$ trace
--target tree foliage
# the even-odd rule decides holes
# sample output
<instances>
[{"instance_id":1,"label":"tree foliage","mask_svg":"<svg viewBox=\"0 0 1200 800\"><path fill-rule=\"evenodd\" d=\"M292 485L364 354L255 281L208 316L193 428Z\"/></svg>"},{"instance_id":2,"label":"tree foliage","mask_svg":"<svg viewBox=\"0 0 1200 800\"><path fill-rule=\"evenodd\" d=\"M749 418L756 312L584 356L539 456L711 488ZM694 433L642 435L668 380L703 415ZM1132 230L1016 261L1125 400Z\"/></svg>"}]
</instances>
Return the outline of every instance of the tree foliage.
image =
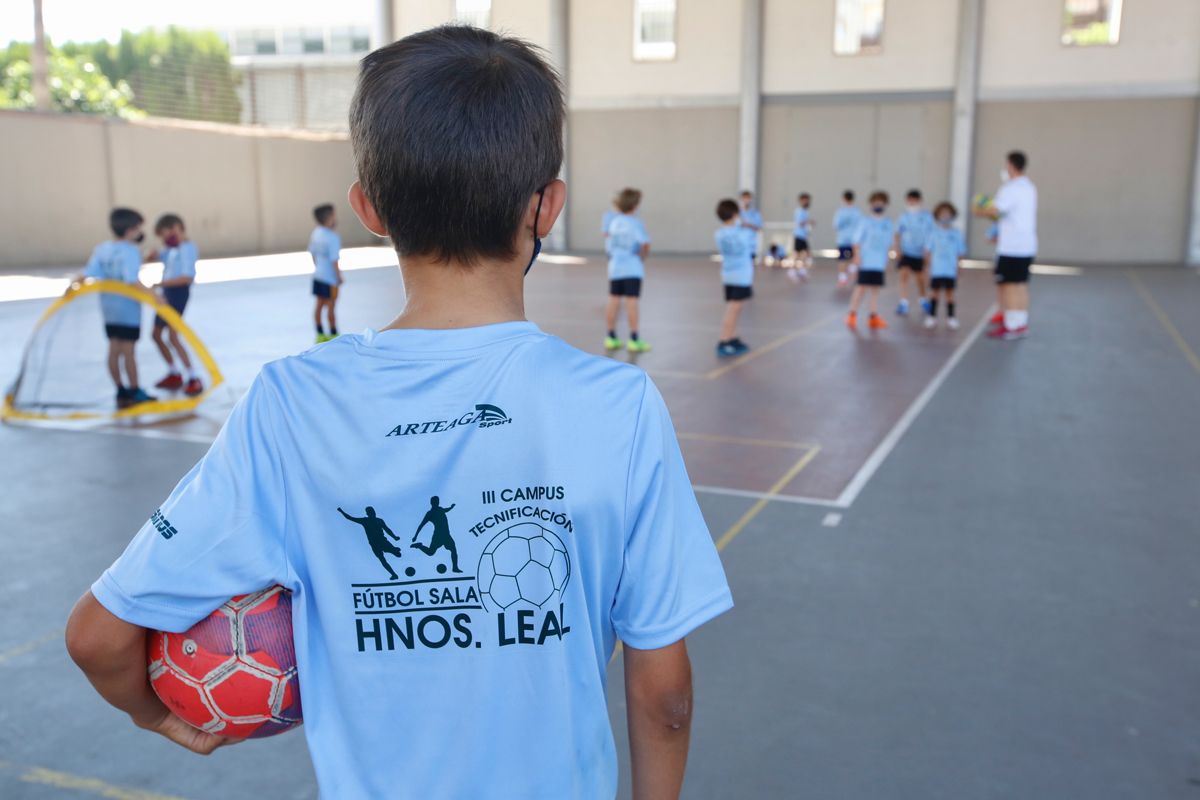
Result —
<instances>
[{"instance_id":1,"label":"tree foliage","mask_svg":"<svg viewBox=\"0 0 1200 800\"><path fill-rule=\"evenodd\" d=\"M93 63L66 56L58 51L48 55L47 63L49 88L53 108L62 111L125 117L135 117L144 115L133 104L133 94L128 84L120 80L114 85ZM32 87L32 67L28 59L9 58L5 50L0 62L3 67L3 83L0 87L0 107L26 109L35 107Z\"/></svg>"}]
</instances>

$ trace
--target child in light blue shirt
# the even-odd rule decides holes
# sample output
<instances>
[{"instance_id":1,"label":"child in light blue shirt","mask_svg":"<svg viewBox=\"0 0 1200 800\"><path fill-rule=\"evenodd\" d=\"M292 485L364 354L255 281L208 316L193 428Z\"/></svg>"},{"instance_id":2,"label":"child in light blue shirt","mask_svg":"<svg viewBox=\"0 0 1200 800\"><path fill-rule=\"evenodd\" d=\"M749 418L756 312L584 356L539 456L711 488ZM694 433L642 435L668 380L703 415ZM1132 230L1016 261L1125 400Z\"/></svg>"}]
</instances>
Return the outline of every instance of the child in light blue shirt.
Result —
<instances>
[{"instance_id":1,"label":"child in light blue shirt","mask_svg":"<svg viewBox=\"0 0 1200 800\"><path fill-rule=\"evenodd\" d=\"M884 283L884 276L896 234L895 224L886 215L889 199L886 192L877 189L869 198L871 214L862 220L856 233L853 247L854 261L858 271L857 284L852 293L849 312L846 322L851 329L857 329L857 310L864 294L869 294L869 330L880 330L886 328L887 324L878 314L878 294Z\"/></svg>"},{"instance_id":2,"label":"child in light blue shirt","mask_svg":"<svg viewBox=\"0 0 1200 800\"><path fill-rule=\"evenodd\" d=\"M314 317L317 344L328 341L338 336L335 308L343 278L340 266L341 239L335 230L337 222L335 207L330 204L322 204L312 211L317 224L310 237L308 249L314 264L312 292L315 298ZM324 330L322 316L323 310L329 327L329 333Z\"/></svg>"},{"instance_id":3,"label":"child in light blue shirt","mask_svg":"<svg viewBox=\"0 0 1200 800\"><path fill-rule=\"evenodd\" d=\"M182 317L190 296L190 289L195 279L198 253L195 243L188 238L183 220L178 215L169 213L160 216L155 225L155 233L162 240L162 248L156 253L151 254L150 260L160 260L163 265L163 276L158 286L164 301ZM168 367L168 374L156 384L156 388L171 391L182 389L187 396L198 396L203 390L203 385L193 368L190 356L177 331L160 316L155 317L153 338ZM187 374L186 383L175 363L176 355Z\"/></svg>"},{"instance_id":4,"label":"child in light blue shirt","mask_svg":"<svg viewBox=\"0 0 1200 800\"><path fill-rule=\"evenodd\" d=\"M909 309L908 292L910 277L916 280L918 300L927 312L926 287L924 273L925 255L927 238L934 227L933 217L922 205L922 195L919 189L910 189L906 196L906 209L900 216L897 222L897 239L896 246L899 252L898 268L900 297L896 314L906 315Z\"/></svg>"},{"instance_id":5,"label":"child in light blue shirt","mask_svg":"<svg viewBox=\"0 0 1200 800\"><path fill-rule=\"evenodd\" d=\"M855 193L851 190L846 190L842 193L843 203L835 213L833 223L835 230L838 253L838 288L847 286L849 281L849 273L854 261L854 244L863 215L855 205Z\"/></svg>"},{"instance_id":6,"label":"child in light blue shirt","mask_svg":"<svg viewBox=\"0 0 1200 800\"><path fill-rule=\"evenodd\" d=\"M739 225L746 237L750 247L752 263L756 262L758 251L758 242L764 223L762 214L754 205L753 193L748 190L743 190L740 195Z\"/></svg>"},{"instance_id":7,"label":"child in light blue shirt","mask_svg":"<svg viewBox=\"0 0 1200 800\"><path fill-rule=\"evenodd\" d=\"M806 279L812 264L810 240L814 221L810 212L811 196L808 192L799 194L793 217L794 223L793 235L794 239L793 246L794 261L793 266L788 272L789 278L795 280Z\"/></svg>"},{"instance_id":8,"label":"child in light blue shirt","mask_svg":"<svg viewBox=\"0 0 1200 800\"><path fill-rule=\"evenodd\" d=\"M606 229L605 249L608 254L609 299L606 308L607 335L605 341L605 349L610 352L625 346L632 353L647 352L651 346L639 336L639 299L645 272L644 259L648 256L650 239L643 223L636 215L642 195L639 189L627 188L620 192L615 201L617 213ZM616 334L617 318L623 303L630 330L629 343L622 342Z\"/></svg>"},{"instance_id":9,"label":"child in light blue shirt","mask_svg":"<svg viewBox=\"0 0 1200 800\"><path fill-rule=\"evenodd\" d=\"M957 214L955 206L947 201L937 205L934 211L936 223L927 238L925 259L930 267L931 294L924 324L926 328L935 328L940 293L946 304L947 326L952 329L957 329L959 325L955 309L956 280L961 259L966 253L967 249L963 234L954 224Z\"/></svg>"},{"instance_id":10,"label":"child in light blue shirt","mask_svg":"<svg viewBox=\"0 0 1200 800\"><path fill-rule=\"evenodd\" d=\"M737 335L737 324L745 301L751 299L754 267L751 242L739 224L739 207L737 202L731 199L723 199L717 204L716 214L722 224L715 233L716 246L721 258L721 273L726 304L716 351L718 356L725 357L739 355L748 351L750 347Z\"/></svg>"},{"instance_id":11,"label":"child in light blue shirt","mask_svg":"<svg viewBox=\"0 0 1200 800\"><path fill-rule=\"evenodd\" d=\"M116 387L116 405L120 410L157 399L140 388L135 349L140 333L142 301L113 293L102 293L100 299L106 334L109 343L107 363L110 375ZM141 252L137 245L144 240L142 215L133 209L116 207L110 214L109 225L115 237L96 246L83 272L83 277L127 283L147 295L147 303L156 300L140 281L139 274L143 261Z\"/></svg>"}]
</instances>

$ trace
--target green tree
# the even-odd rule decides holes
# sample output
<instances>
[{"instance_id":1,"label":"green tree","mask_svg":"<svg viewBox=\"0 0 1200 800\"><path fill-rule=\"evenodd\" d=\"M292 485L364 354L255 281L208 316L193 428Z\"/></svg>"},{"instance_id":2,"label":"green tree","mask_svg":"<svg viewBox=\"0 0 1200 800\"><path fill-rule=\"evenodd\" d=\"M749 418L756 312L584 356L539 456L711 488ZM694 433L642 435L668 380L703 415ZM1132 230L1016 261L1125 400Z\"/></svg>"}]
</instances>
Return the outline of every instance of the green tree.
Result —
<instances>
[{"instance_id":1,"label":"green tree","mask_svg":"<svg viewBox=\"0 0 1200 800\"><path fill-rule=\"evenodd\" d=\"M50 52L48 59L48 78L52 105L62 111L117 116L129 118L143 115L133 104L133 94L128 84L118 81L115 85L91 62L68 56L60 52ZM0 107L25 109L34 107L32 84L32 68L28 58L18 59L12 56L12 48L0 52L0 62L3 66L3 82L0 86Z\"/></svg>"}]
</instances>

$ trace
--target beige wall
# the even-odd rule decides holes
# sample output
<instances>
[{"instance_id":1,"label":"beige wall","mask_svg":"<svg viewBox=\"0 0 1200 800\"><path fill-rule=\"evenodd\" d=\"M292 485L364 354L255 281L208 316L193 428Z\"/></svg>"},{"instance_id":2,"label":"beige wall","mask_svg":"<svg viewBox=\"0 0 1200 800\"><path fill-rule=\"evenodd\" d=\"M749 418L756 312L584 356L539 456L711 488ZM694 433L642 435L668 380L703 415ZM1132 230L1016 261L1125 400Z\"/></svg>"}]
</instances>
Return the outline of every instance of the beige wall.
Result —
<instances>
[{"instance_id":1,"label":"beige wall","mask_svg":"<svg viewBox=\"0 0 1200 800\"><path fill-rule=\"evenodd\" d=\"M677 15L677 55L674 60L663 62L637 62L633 60L633 0L577 0L570 5L569 83L571 104L575 107L603 107L609 104L652 105L678 98L719 96L735 99L740 89L740 70L742 15L740 2L724 0L690 0L679 4Z\"/></svg>"},{"instance_id":2,"label":"beige wall","mask_svg":"<svg viewBox=\"0 0 1200 800\"><path fill-rule=\"evenodd\" d=\"M1183 252L1188 206L1190 172L1183 167L1196 136L1197 100L1188 98L1113 101L986 102L979 107L975 169L975 190L993 192L1007 150L1024 149L1030 158L1029 175L1039 188L1039 256L1040 260L1154 262L1178 262ZM972 235L972 253L992 252L982 238L987 226L974 225Z\"/></svg>"},{"instance_id":3,"label":"beige wall","mask_svg":"<svg viewBox=\"0 0 1200 800\"><path fill-rule=\"evenodd\" d=\"M181 214L203 255L217 256L303 249L312 226L311 207L324 201L338 206L342 236L347 245L372 243L376 240L356 222L344 198L354 176L350 148L345 137L274 134L225 126L203 126L178 123L101 120L80 115L48 115L10 111L0 113L0 147L6 155L6 191L0 197L0 268L82 265L95 244L108 237L107 216L113 204L138 208L150 221L167 210Z\"/></svg>"},{"instance_id":4,"label":"beige wall","mask_svg":"<svg viewBox=\"0 0 1200 800\"><path fill-rule=\"evenodd\" d=\"M652 240L652 248L660 252L707 252L713 248L712 234L718 224L714 210L718 199L736 194L736 157L738 118L736 109L691 109L647 110L573 111L570 116L571 141L568 202L570 249L602 250L600 222L616 191L630 185L645 192L640 213Z\"/></svg>"},{"instance_id":5,"label":"beige wall","mask_svg":"<svg viewBox=\"0 0 1200 800\"><path fill-rule=\"evenodd\" d=\"M395 32L398 39L415 32L451 21L454 17L454 0L393 0Z\"/></svg>"},{"instance_id":6,"label":"beige wall","mask_svg":"<svg viewBox=\"0 0 1200 800\"><path fill-rule=\"evenodd\" d=\"M1027 93L1038 90L1098 87L1110 90L1114 87L1189 87L1193 93L1200 89L1200 0L1129 0L1124 3L1120 42L1114 46L1067 47L1060 43L1062 0L995 0L985 3L980 84L983 97Z\"/></svg>"},{"instance_id":7,"label":"beige wall","mask_svg":"<svg viewBox=\"0 0 1200 800\"><path fill-rule=\"evenodd\" d=\"M954 85L959 0L890 0L886 3L882 52L853 56L834 55L833 48L835 2L831 0L800 2L793 0L765 0L763 90L767 94L777 94L946 89Z\"/></svg>"},{"instance_id":8,"label":"beige wall","mask_svg":"<svg viewBox=\"0 0 1200 800\"><path fill-rule=\"evenodd\" d=\"M894 209L903 203L903 194L910 188L920 188L931 203L943 198L947 190L951 112L950 101L882 102L867 104L770 104L763 109L762 173L759 203L767 222L790 221L798 193L806 191L813 195L814 247L830 248L835 245L832 218L844 189L853 189L863 207L870 192L878 187L890 193Z\"/></svg>"}]
</instances>

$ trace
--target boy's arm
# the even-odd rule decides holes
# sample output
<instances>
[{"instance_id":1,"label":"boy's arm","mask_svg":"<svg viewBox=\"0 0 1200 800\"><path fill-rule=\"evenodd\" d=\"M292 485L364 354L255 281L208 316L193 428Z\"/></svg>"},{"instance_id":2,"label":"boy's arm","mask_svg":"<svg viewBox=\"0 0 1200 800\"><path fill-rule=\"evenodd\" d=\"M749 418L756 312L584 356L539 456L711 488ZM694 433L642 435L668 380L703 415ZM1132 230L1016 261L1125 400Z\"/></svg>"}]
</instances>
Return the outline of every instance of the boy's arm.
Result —
<instances>
[{"instance_id":1,"label":"boy's arm","mask_svg":"<svg viewBox=\"0 0 1200 800\"><path fill-rule=\"evenodd\" d=\"M349 521L358 522L361 520L350 515L346 512L340 507L336 508L339 513Z\"/></svg>"},{"instance_id":2,"label":"boy's arm","mask_svg":"<svg viewBox=\"0 0 1200 800\"><path fill-rule=\"evenodd\" d=\"M637 800L679 798L688 754L693 701L691 669L685 642L681 640L660 649L640 650L627 646L624 650L624 672L631 760L633 797Z\"/></svg>"},{"instance_id":3,"label":"boy's arm","mask_svg":"<svg viewBox=\"0 0 1200 800\"><path fill-rule=\"evenodd\" d=\"M337 284L340 285L344 282L343 274L340 268L340 259L333 261L333 266L337 280Z\"/></svg>"},{"instance_id":4,"label":"boy's arm","mask_svg":"<svg viewBox=\"0 0 1200 800\"><path fill-rule=\"evenodd\" d=\"M113 706L128 714L137 726L157 733L196 753L207 755L220 746L238 741L200 731L173 714L154 693L149 684L146 659L146 629L123 621L104 608L89 591L76 604L69 618L66 633L66 644L69 654L101 696Z\"/></svg>"},{"instance_id":5,"label":"boy's arm","mask_svg":"<svg viewBox=\"0 0 1200 800\"><path fill-rule=\"evenodd\" d=\"M384 532L393 539L398 542L401 541L400 539L385 523L381 521L381 527Z\"/></svg>"},{"instance_id":6,"label":"boy's arm","mask_svg":"<svg viewBox=\"0 0 1200 800\"><path fill-rule=\"evenodd\" d=\"M639 256L643 261L647 258L650 251L650 244L647 242L643 243L639 249Z\"/></svg>"}]
</instances>

